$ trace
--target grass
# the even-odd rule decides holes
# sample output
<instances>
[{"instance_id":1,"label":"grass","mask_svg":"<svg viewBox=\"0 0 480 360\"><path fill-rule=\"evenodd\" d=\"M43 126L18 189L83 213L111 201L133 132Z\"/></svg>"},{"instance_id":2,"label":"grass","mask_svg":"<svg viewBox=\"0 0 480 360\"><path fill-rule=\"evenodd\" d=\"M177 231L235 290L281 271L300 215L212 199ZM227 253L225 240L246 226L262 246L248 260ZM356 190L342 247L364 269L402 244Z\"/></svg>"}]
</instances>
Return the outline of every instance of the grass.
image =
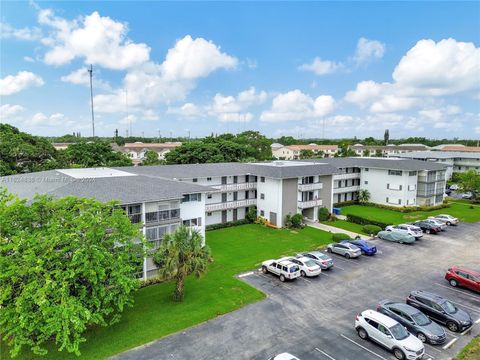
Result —
<instances>
[{"instance_id":1,"label":"grass","mask_svg":"<svg viewBox=\"0 0 480 360\"><path fill-rule=\"evenodd\" d=\"M334 221L324 221L320 223L324 223L323 224L335 227L360 234L368 235L361 229L363 229L363 225L358 224L346 221L347 220L340 220L338 219Z\"/></svg>"},{"instance_id":2,"label":"grass","mask_svg":"<svg viewBox=\"0 0 480 360\"><path fill-rule=\"evenodd\" d=\"M455 358L455 360L476 360L480 359L480 337L476 337L465 347L462 350Z\"/></svg>"},{"instance_id":3,"label":"grass","mask_svg":"<svg viewBox=\"0 0 480 360\"><path fill-rule=\"evenodd\" d=\"M266 295L234 277L236 274L258 268L262 261L271 258L277 258L283 255L290 255L303 250L311 250L330 242L331 237L329 233L308 227L299 231L275 230L256 225L244 225L235 227L207 232L207 243L212 249L214 261L209 267L207 274L202 279L188 278L184 303L174 303L171 299L174 283L164 283L143 288L136 293L134 307L125 311L120 322L108 328L97 327L90 330L86 335L87 341L79 347L82 354L81 359L102 359L179 331L237 309L247 304L262 300ZM56 351L51 345L46 357L36 357L28 351L22 352L18 359L79 359L75 355ZM0 359L9 359L6 347L0 345Z\"/></svg>"},{"instance_id":4,"label":"grass","mask_svg":"<svg viewBox=\"0 0 480 360\"><path fill-rule=\"evenodd\" d=\"M440 214L449 214L464 222L473 222L480 221L480 207L476 206L470 208L471 205L456 201L449 204L451 205L447 208L429 211L421 211L406 213L402 213L398 211L391 210L367 206L357 205L348 206L341 208L341 214L346 215L351 214L361 216L368 219L384 222L384 223L397 224L414 221L427 218L429 216Z\"/></svg>"}]
</instances>

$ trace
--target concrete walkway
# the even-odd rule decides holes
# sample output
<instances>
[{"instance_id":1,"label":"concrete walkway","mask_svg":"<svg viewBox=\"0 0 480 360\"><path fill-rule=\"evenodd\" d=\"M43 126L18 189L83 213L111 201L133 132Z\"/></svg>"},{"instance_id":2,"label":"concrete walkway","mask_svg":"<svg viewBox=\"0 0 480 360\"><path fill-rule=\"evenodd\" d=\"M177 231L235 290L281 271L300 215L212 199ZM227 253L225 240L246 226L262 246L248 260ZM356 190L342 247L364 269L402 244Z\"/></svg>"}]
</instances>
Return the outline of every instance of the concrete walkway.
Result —
<instances>
[{"instance_id":1,"label":"concrete walkway","mask_svg":"<svg viewBox=\"0 0 480 360\"><path fill-rule=\"evenodd\" d=\"M357 237L358 235L362 239L366 240L370 240L372 238L366 235L360 234L343 229L332 226L326 225L322 223L307 220L306 223L308 226L316 228L325 231L335 233L343 233L349 236L353 239Z\"/></svg>"}]
</instances>

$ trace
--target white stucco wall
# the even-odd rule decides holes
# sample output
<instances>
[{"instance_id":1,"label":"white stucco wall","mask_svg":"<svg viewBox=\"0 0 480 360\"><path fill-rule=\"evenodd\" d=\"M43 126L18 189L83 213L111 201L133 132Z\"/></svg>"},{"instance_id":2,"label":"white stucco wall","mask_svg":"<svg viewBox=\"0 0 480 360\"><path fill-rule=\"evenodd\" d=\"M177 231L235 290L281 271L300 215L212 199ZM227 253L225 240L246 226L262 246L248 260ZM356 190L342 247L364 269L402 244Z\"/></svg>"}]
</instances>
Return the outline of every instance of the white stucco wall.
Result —
<instances>
[{"instance_id":1,"label":"white stucco wall","mask_svg":"<svg viewBox=\"0 0 480 360\"><path fill-rule=\"evenodd\" d=\"M259 176L257 186L257 204L258 216L263 209L264 213L264 217L270 221L270 212L273 212L277 214L277 226L282 228L283 224L282 203L282 181L278 179L265 178L265 183L261 182ZM261 196L262 192L265 196L265 199L261 200Z\"/></svg>"}]
</instances>

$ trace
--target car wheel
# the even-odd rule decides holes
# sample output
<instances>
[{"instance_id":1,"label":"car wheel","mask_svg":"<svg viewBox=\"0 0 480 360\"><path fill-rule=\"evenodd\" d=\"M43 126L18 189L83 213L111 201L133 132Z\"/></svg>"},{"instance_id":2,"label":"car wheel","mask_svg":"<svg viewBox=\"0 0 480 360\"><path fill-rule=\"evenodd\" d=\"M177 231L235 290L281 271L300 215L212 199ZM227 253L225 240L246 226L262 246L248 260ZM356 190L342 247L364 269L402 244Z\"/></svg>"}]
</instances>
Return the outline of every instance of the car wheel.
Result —
<instances>
[{"instance_id":1,"label":"car wheel","mask_svg":"<svg viewBox=\"0 0 480 360\"><path fill-rule=\"evenodd\" d=\"M445 223L449 226L452 224L450 223L452 222L448 221Z\"/></svg>"},{"instance_id":2,"label":"car wheel","mask_svg":"<svg viewBox=\"0 0 480 360\"><path fill-rule=\"evenodd\" d=\"M419 332L417 335L417 338L421 341L423 342L421 343L425 343L427 342L427 338L424 334Z\"/></svg>"},{"instance_id":3,"label":"car wheel","mask_svg":"<svg viewBox=\"0 0 480 360\"><path fill-rule=\"evenodd\" d=\"M345 258L350 259L350 257L351 257L349 253L346 253L345 256Z\"/></svg>"},{"instance_id":4,"label":"car wheel","mask_svg":"<svg viewBox=\"0 0 480 360\"><path fill-rule=\"evenodd\" d=\"M425 232L427 233L425 234L430 234L431 232L430 228L429 230L428 228Z\"/></svg>"},{"instance_id":5,"label":"car wheel","mask_svg":"<svg viewBox=\"0 0 480 360\"><path fill-rule=\"evenodd\" d=\"M458 282L454 279L450 279L449 282L452 287L454 287L458 286Z\"/></svg>"},{"instance_id":6,"label":"car wheel","mask_svg":"<svg viewBox=\"0 0 480 360\"><path fill-rule=\"evenodd\" d=\"M363 339L363 340L367 340L368 338L368 334L363 328L359 328L357 331L359 337Z\"/></svg>"},{"instance_id":7,"label":"car wheel","mask_svg":"<svg viewBox=\"0 0 480 360\"><path fill-rule=\"evenodd\" d=\"M262 266L262 273L266 274L268 271L266 267L264 266Z\"/></svg>"},{"instance_id":8,"label":"car wheel","mask_svg":"<svg viewBox=\"0 0 480 360\"><path fill-rule=\"evenodd\" d=\"M285 280L286 280L284 275L280 275L280 280L281 282L285 282Z\"/></svg>"},{"instance_id":9,"label":"car wheel","mask_svg":"<svg viewBox=\"0 0 480 360\"><path fill-rule=\"evenodd\" d=\"M306 273L302 270L301 272L301 276L304 277L306 277Z\"/></svg>"},{"instance_id":10,"label":"car wheel","mask_svg":"<svg viewBox=\"0 0 480 360\"><path fill-rule=\"evenodd\" d=\"M331 248L328 248L327 251L328 253L332 253L332 252Z\"/></svg>"},{"instance_id":11,"label":"car wheel","mask_svg":"<svg viewBox=\"0 0 480 360\"><path fill-rule=\"evenodd\" d=\"M453 332L457 332L459 329L458 325L455 323L451 321L449 321L448 323L447 321L447 325L446 323L448 329Z\"/></svg>"},{"instance_id":12,"label":"car wheel","mask_svg":"<svg viewBox=\"0 0 480 360\"><path fill-rule=\"evenodd\" d=\"M396 359L401 360L405 359L405 355L403 351L398 348L394 348L393 351L393 353Z\"/></svg>"},{"instance_id":13,"label":"car wheel","mask_svg":"<svg viewBox=\"0 0 480 360\"><path fill-rule=\"evenodd\" d=\"M400 244L403 244L403 241L399 241Z\"/></svg>"}]
</instances>

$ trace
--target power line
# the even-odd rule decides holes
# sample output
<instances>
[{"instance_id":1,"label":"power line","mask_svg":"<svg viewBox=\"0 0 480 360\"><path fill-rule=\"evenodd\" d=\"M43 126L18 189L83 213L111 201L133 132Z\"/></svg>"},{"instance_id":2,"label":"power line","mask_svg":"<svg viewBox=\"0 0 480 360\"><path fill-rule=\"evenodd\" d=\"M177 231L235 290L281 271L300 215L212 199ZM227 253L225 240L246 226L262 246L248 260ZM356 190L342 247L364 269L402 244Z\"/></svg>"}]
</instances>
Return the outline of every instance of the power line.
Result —
<instances>
[{"instance_id":1,"label":"power line","mask_svg":"<svg viewBox=\"0 0 480 360\"><path fill-rule=\"evenodd\" d=\"M93 137L95 137L95 133L94 114L93 95L93 64L92 66L91 64L90 69L88 69L90 80L90 84L91 102L91 109L92 127L92 131Z\"/></svg>"}]
</instances>

